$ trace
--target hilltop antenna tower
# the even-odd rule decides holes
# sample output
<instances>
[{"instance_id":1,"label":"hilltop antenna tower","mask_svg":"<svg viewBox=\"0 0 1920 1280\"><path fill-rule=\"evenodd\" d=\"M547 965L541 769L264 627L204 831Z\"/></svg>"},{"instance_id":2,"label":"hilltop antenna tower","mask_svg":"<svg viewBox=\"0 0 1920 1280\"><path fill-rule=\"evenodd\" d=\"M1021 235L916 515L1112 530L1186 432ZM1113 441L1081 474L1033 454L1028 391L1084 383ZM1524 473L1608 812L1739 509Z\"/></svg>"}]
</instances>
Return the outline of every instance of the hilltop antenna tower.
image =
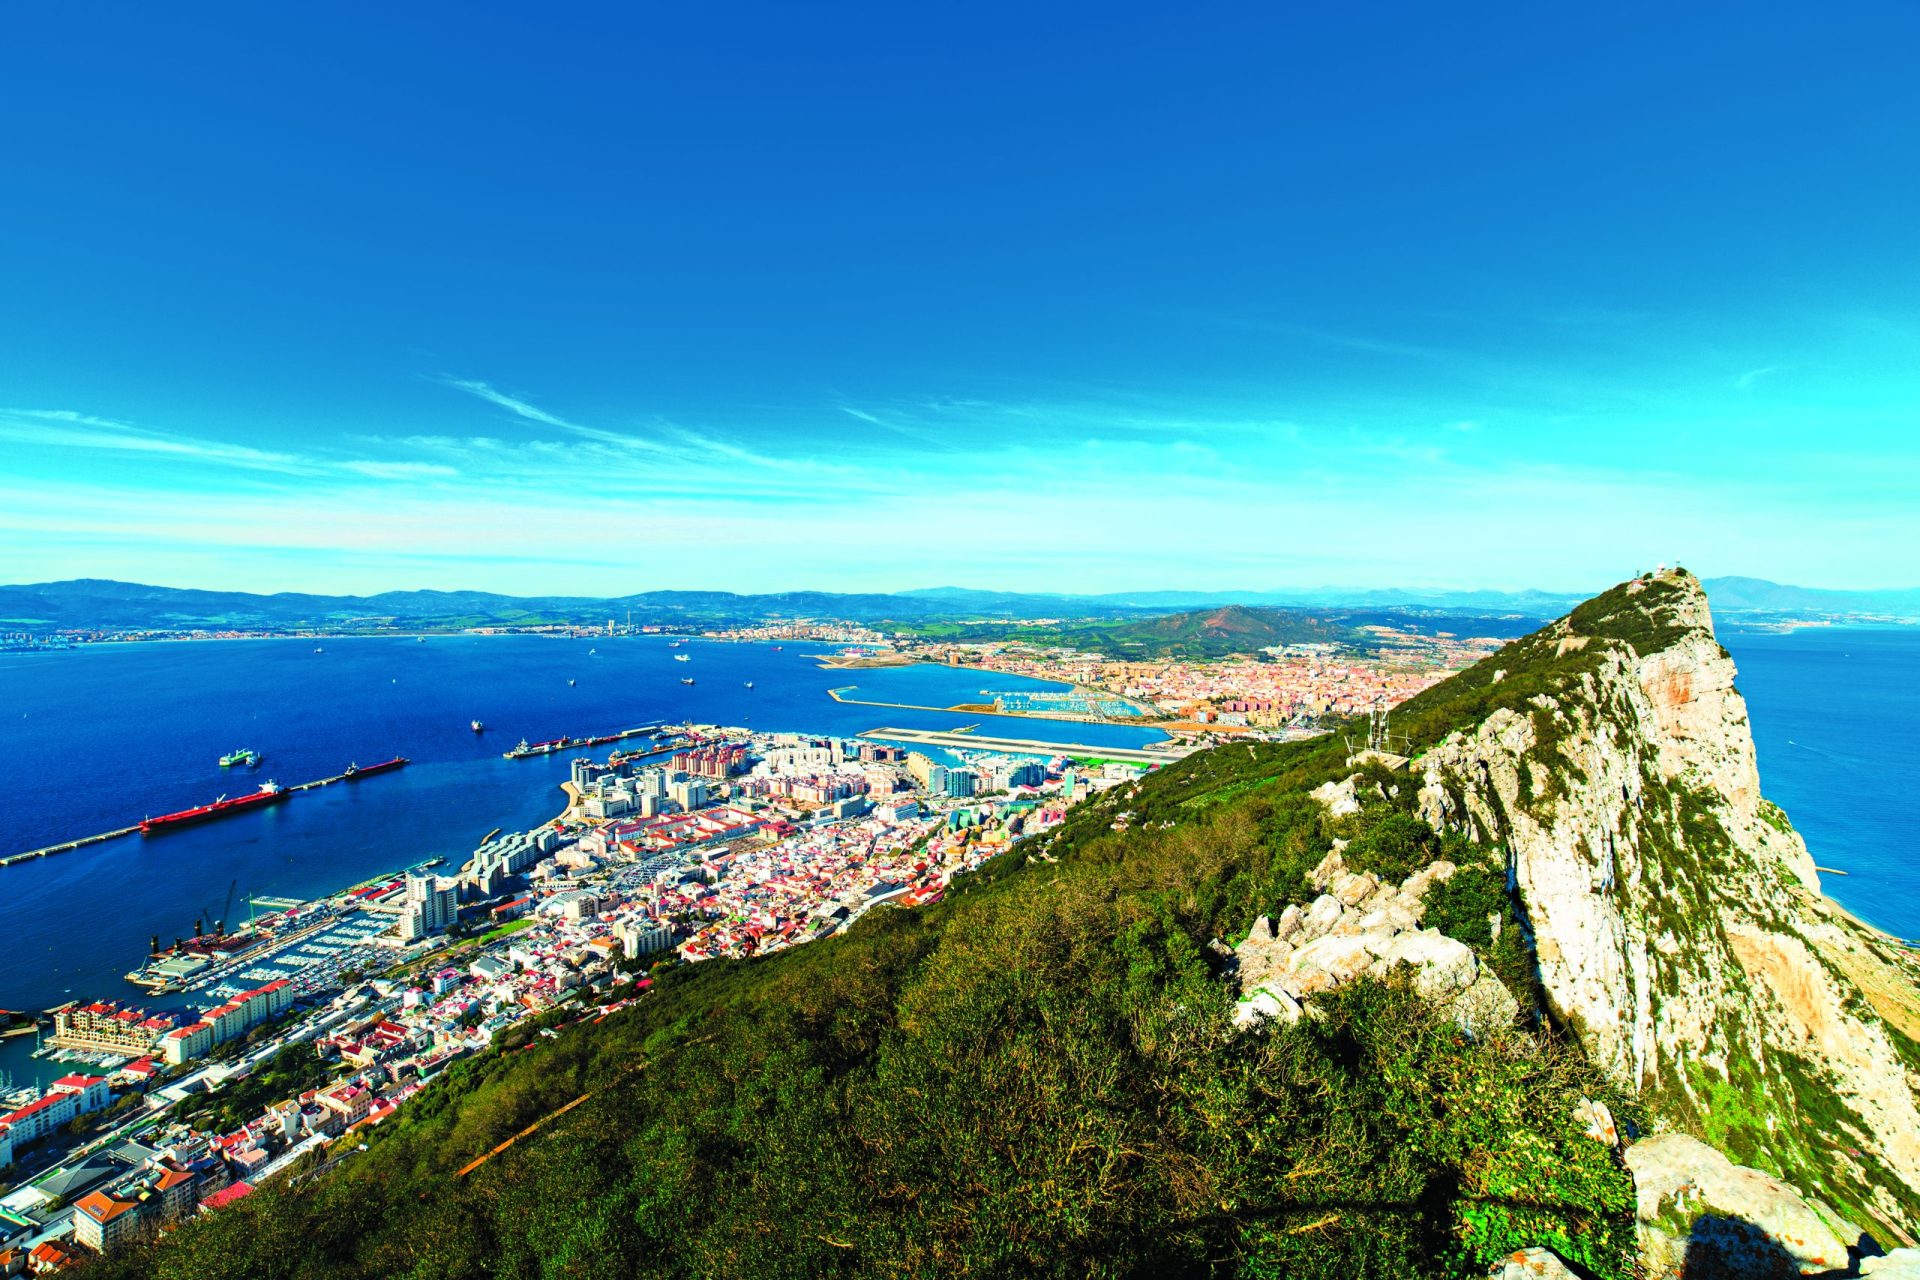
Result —
<instances>
[{"instance_id":1,"label":"hilltop antenna tower","mask_svg":"<svg viewBox=\"0 0 1920 1280\"><path fill-rule=\"evenodd\" d=\"M1396 735L1391 730L1389 720L1389 708L1383 699L1376 699L1368 711L1368 731L1364 749L1357 751L1351 736L1346 738L1348 749L1356 754L1375 753L1382 755L1404 755L1411 747L1411 739L1406 734Z\"/></svg>"}]
</instances>

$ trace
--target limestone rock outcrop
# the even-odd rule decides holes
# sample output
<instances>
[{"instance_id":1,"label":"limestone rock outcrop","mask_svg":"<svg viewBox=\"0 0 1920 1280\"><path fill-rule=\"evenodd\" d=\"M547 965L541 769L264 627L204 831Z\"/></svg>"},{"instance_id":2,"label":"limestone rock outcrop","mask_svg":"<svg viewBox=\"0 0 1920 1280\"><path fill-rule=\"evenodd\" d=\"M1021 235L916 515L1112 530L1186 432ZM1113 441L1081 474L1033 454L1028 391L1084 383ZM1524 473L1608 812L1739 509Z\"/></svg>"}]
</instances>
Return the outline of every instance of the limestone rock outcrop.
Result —
<instances>
[{"instance_id":1,"label":"limestone rock outcrop","mask_svg":"<svg viewBox=\"0 0 1920 1280\"><path fill-rule=\"evenodd\" d=\"M1455 873L1453 864L1440 860L1397 886L1383 885L1375 874L1348 871L1338 850L1329 853L1307 878L1313 887L1327 889L1306 908L1289 905L1277 923L1262 915L1232 954L1242 996L1235 1010L1235 1025L1245 1028L1269 1019L1298 1020L1308 999L1368 976L1384 978L1404 969L1418 995L1448 1011L1470 1033L1483 1037L1515 1022L1519 1004L1494 974L1484 970L1470 947L1435 930L1420 928L1426 890Z\"/></svg>"},{"instance_id":2,"label":"limestone rock outcrop","mask_svg":"<svg viewBox=\"0 0 1920 1280\"><path fill-rule=\"evenodd\" d=\"M1844 1222L1831 1208L1807 1199L1792 1187L1758 1170L1739 1166L1710 1146L1683 1134L1665 1134L1641 1140L1628 1149L1625 1159L1634 1176L1642 1266L1656 1280L1705 1274L1766 1279L1848 1273L1863 1242L1861 1230Z\"/></svg>"},{"instance_id":3,"label":"limestone rock outcrop","mask_svg":"<svg viewBox=\"0 0 1920 1280\"><path fill-rule=\"evenodd\" d=\"M1477 724L1444 737L1414 763L1420 813L1439 830L1458 832L1504 855L1534 945L1548 1009L1619 1082L1654 1099L1675 1125L1703 1133L1737 1127L1739 1137L1804 1185L1827 1187L1900 1235L1920 1230L1919 1002L1893 946L1824 900L1812 858L1781 812L1762 797L1753 743L1732 660L1715 638L1705 596L1692 577L1670 571L1625 585L1501 652L1498 677L1477 676L1500 705ZM1357 793L1347 786L1323 789L1330 800Z\"/></svg>"}]
</instances>

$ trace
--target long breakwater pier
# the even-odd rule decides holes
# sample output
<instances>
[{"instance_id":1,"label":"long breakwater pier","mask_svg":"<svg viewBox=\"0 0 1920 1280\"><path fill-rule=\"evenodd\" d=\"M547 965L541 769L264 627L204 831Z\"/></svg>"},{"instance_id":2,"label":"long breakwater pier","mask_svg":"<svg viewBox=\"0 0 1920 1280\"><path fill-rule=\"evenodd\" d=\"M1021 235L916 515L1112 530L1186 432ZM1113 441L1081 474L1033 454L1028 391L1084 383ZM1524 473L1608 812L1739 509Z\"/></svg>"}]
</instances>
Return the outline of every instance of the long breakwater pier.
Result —
<instances>
[{"instance_id":1,"label":"long breakwater pier","mask_svg":"<svg viewBox=\"0 0 1920 1280\"><path fill-rule=\"evenodd\" d=\"M983 736L969 732L949 732L891 727L881 727L862 732L859 736L866 739L1013 754L1064 755L1143 764L1166 764L1180 759L1198 749L1193 747L1135 748Z\"/></svg>"},{"instance_id":2,"label":"long breakwater pier","mask_svg":"<svg viewBox=\"0 0 1920 1280\"><path fill-rule=\"evenodd\" d=\"M135 825L83 837L38 849L0 858L0 867L46 857L136 833L139 827Z\"/></svg>"},{"instance_id":3,"label":"long breakwater pier","mask_svg":"<svg viewBox=\"0 0 1920 1280\"><path fill-rule=\"evenodd\" d=\"M591 746L622 742L664 728L661 722L628 729L612 734L583 737L566 737L532 747L523 746L503 754L511 760ZM141 825L137 823L119 828L82 837L0 858L0 868L32 861L138 833ZM356 773L342 773L285 787L284 792L289 795L355 780ZM380 766L360 772L359 777L369 776L390 766ZM667 747L635 753L636 757L661 753Z\"/></svg>"},{"instance_id":4,"label":"long breakwater pier","mask_svg":"<svg viewBox=\"0 0 1920 1280\"><path fill-rule=\"evenodd\" d=\"M0 858L0 867L6 867L64 853L95 844L136 834L141 830L138 823L128 826L90 835ZM283 789L287 794L308 791L353 780L354 774L342 773L289 786Z\"/></svg>"}]
</instances>

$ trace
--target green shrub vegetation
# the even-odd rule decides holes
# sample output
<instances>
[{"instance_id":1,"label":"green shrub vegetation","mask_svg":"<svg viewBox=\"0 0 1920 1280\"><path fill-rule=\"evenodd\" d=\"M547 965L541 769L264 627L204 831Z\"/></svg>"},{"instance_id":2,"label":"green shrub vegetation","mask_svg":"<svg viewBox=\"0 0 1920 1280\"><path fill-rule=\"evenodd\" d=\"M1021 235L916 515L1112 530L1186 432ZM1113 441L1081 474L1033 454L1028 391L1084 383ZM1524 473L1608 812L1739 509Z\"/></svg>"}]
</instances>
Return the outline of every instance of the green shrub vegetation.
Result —
<instances>
[{"instance_id":1,"label":"green shrub vegetation","mask_svg":"<svg viewBox=\"0 0 1920 1280\"><path fill-rule=\"evenodd\" d=\"M95 1267L96 1274L161 1277L770 1276L1039 1276L1466 1277L1515 1248L1545 1243L1598 1278L1632 1275L1632 1182L1615 1151L1582 1135L1573 1111L1583 1096L1635 1114L1571 1042L1543 1023L1472 1039L1397 982L1361 982L1315 1000L1316 1017L1234 1035L1231 992L1209 940L1244 937L1254 918L1315 895L1306 875L1341 838L1349 865L1398 880L1444 855L1460 869L1430 892L1427 921L1470 944L1528 1007L1536 997L1532 961L1495 844L1436 832L1415 814L1412 778L1375 768L1361 775L1361 813L1334 821L1307 791L1351 773L1339 735L1299 744L1235 744L1186 759L1080 807L1057 832L989 863L929 909L874 912L847 934L748 961L657 968L653 988L626 1011L546 1037L518 1033L451 1069L328 1174L291 1186L282 1178L232 1206ZM1393 723L1422 747L1498 708L1566 689L1603 646L1557 658L1552 637L1532 637L1410 703ZM1629 644L1648 639L1617 591L1574 617ZM584 1094L588 1099L462 1178L460 1167Z\"/></svg>"},{"instance_id":2,"label":"green shrub vegetation","mask_svg":"<svg viewBox=\"0 0 1920 1280\"><path fill-rule=\"evenodd\" d=\"M939 908L874 915L848 935L757 960L664 969L648 997L598 1026L503 1040L501 1051L458 1065L330 1174L293 1188L277 1184L98 1270L158 1276L1042 1275L1469 1276L1507 1250L1546 1241L1602 1276L1628 1275L1631 1181L1611 1150L1579 1135L1571 1113L1582 1094L1612 1095L1581 1055L1542 1032L1477 1044L1399 985L1361 984L1316 1002L1326 1017L1260 1034L1230 1035L1230 995L1203 944L1278 903L1312 896L1304 878L1340 827L1362 859L1393 872L1440 849L1433 831L1386 802L1337 825L1300 789L1329 770L1324 746L1221 751L1176 767L1076 819L1039 860L1011 854L959 886ZM1444 894L1446 920L1484 949L1506 894L1497 873L1481 870ZM462 1180L456 1168L584 1092L590 1100ZM1116 807L1186 820L1113 834L1104 821ZM1228 803L1195 812L1185 803L1214 786L1257 781Z\"/></svg>"}]
</instances>

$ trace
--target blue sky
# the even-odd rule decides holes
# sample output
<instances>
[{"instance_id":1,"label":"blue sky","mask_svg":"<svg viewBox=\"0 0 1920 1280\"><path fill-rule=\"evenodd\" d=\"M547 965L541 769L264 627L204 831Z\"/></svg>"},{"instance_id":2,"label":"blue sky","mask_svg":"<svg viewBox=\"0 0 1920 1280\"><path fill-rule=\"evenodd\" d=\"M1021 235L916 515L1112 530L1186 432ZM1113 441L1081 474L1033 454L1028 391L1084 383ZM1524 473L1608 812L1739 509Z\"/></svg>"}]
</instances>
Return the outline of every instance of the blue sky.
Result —
<instances>
[{"instance_id":1,"label":"blue sky","mask_svg":"<svg viewBox=\"0 0 1920 1280\"><path fill-rule=\"evenodd\" d=\"M664 587L887 589L947 583L1059 590L1345 585L1598 587L1657 560L1830 587L1920 584L1920 28L1909 3L1837 6L1181 6L748 6L8 7L0 64L0 582L98 575L190 586L359 592L417 586L613 593Z\"/></svg>"}]
</instances>

